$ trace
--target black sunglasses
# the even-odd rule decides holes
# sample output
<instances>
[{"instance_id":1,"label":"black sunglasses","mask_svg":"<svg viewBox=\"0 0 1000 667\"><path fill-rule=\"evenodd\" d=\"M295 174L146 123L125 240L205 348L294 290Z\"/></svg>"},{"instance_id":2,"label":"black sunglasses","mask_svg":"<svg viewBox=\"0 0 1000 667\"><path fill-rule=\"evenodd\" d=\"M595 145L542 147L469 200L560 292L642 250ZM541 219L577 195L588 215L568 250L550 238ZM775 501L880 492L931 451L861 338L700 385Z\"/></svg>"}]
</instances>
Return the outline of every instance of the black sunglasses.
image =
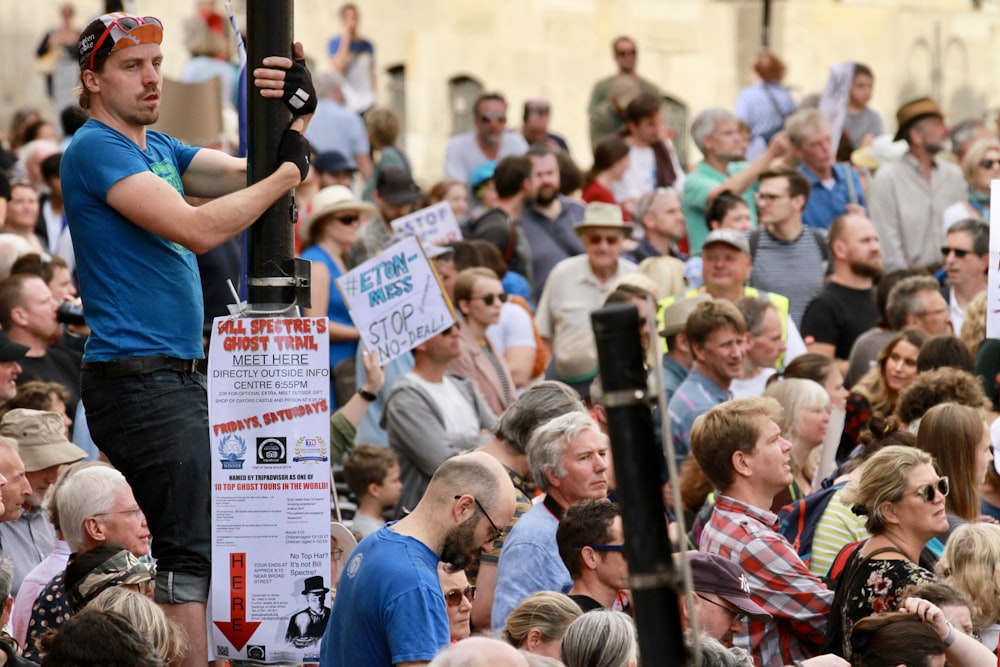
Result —
<instances>
[{"instance_id":1,"label":"black sunglasses","mask_svg":"<svg viewBox=\"0 0 1000 667\"><path fill-rule=\"evenodd\" d=\"M347 225L356 223L360 220L360 216L348 214L340 215L334 216L334 218L339 223Z\"/></svg>"},{"instance_id":2,"label":"black sunglasses","mask_svg":"<svg viewBox=\"0 0 1000 667\"><path fill-rule=\"evenodd\" d=\"M948 257L949 253L954 253L957 258L961 259L965 257L973 251L963 249L953 248L946 246L942 246L940 249L941 253L944 257Z\"/></svg>"},{"instance_id":3,"label":"black sunglasses","mask_svg":"<svg viewBox=\"0 0 1000 667\"><path fill-rule=\"evenodd\" d=\"M446 593L444 595L448 607L456 607L460 605L464 597L466 597L471 601L475 599L476 587L474 586L470 586L463 590L453 590Z\"/></svg>"},{"instance_id":4,"label":"black sunglasses","mask_svg":"<svg viewBox=\"0 0 1000 667\"><path fill-rule=\"evenodd\" d=\"M624 545L612 545L606 544L602 545L589 544L583 545L592 549L599 552L611 552L624 553Z\"/></svg>"},{"instance_id":5,"label":"black sunglasses","mask_svg":"<svg viewBox=\"0 0 1000 667\"><path fill-rule=\"evenodd\" d=\"M992 169L996 167L1000 167L1000 159L982 159L979 164L980 167L986 169Z\"/></svg>"},{"instance_id":6,"label":"black sunglasses","mask_svg":"<svg viewBox=\"0 0 1000 667\"><path fill-rule=\"evenodd\" d=\"M948 497L950 490L950 486L948 476L943 476L933 484L923 485L916 490L915 494L926 502L930 503L934 501L936 497L936 493L940 493L942 497Z\"/></svg>"},{"instance_id":7,"label":"black sunglasses","mask_svg":"<svg viewBox=\"0 0 1000 667\"><path fill-rule=\"evenodd\" d=\"M500 293L498 294L488 294L483 296L471 297L472 300L481 299L486 306L492 306L497 299L501 304L506 303L509 295L505 293Z\"/></svg>"}]
</instances>

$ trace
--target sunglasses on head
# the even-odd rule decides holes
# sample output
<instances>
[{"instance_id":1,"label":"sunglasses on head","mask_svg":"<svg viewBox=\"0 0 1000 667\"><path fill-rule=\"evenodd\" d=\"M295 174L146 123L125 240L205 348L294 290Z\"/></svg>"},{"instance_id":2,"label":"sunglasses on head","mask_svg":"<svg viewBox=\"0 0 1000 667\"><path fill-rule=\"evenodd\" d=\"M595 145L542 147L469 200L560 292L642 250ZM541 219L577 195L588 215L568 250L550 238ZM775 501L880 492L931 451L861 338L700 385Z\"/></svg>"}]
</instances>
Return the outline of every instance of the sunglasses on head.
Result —
<instances>
[{"instance_id":1,"label":"sunglasses on head","mask_svg":"<svg viewBox=\"0 0 1000 667\"><path fill-rule=\"evenodd\" d=\"M942 246L940 249L941 253L944 257L948 257L949 253L954 253L957 258L961 259L965 257L973 251L962 249L954 248L946 246Z\"/></svg>"},{"instance_id":2,"label":"sunglasses on head","mask_svg":"<svg viewBox=\"0 0 1000 667\"><path fill-rule=\"evenodd\" d=\"M126 16L113 19L98 39L92 49L89 61L89 69L93 70L95 57L104 42L115 27L122 33L116 40L127 34L132 30L142 25L153 25L163 29L163 24L158 18L150 16L141 17L133 16Z\"/></svg>"},{"instance_id":3,"label":"sunglasses on head","mask_svg":"<svg viewBox=\"0 0 1000 667\"><path fill-rule=\"evenodd\" d=\"M929 503L934 501L936 497L936 493L940 493L942 497L947 497L950 490L949 480L947 476L943 476L933 484L924 485L918 488L914 494Z\"/></svg>"},{"instance_id":4,"label":"sunglasses on head","mask_svg":"<svg viewBox=\"0 0 1000 667\"><path fill-rule=\"evenodd\" d=\"M447 606L452 607L458 607L462 602L463 598L467 598L471 601L475 599L476 586L470 586L463 590L451 590L444 595Z\"/></svg>"},{"instance_id":5,"label":"sunglasses on head","mask_svg":"<svg viewBox=\"0 0 1000 667\"><path fill-rule=\"evenodd\" d=\"M490 294L474 297L470 297L474 300L482 300L486 306L491 306L498 300L501 304L507 302L508 294L504 293L499 293L497 294Z\"/></svg>"}]
</instances>

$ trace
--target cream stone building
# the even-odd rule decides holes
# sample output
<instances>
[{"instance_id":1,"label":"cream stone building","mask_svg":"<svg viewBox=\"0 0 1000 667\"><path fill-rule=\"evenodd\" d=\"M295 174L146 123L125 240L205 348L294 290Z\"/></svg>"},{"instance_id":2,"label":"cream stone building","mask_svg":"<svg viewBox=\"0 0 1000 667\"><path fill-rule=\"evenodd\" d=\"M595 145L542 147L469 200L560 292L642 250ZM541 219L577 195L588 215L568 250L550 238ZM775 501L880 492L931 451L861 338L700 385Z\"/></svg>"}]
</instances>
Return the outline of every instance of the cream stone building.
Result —
<instances>
[{"instance_id":1,"label":"cream stone building","mask_svg":"<svg viewBox=\"0 0 1000 667\"><path fill-rule=\"evenodd\" d=\"M763 0L359 0L362 33L375 43L379 103L394 107L404 119L401 143L411 159L418 179L426 186L441 176L445 144L450 136L471 126L470 102L479 91L501 90L508 98L508 127L519 126L524 99L543 96L552 103L551 128L567 137L575 160L584 169L591 163L586 110L592 82L614 72L610 41L621 33L635 38L639 48L638 72L656 82L669 97L667 123L675 133L682 157L692 164L701 158L686 134L692 116L707 106L732 107L737 93L748 82L748 62L760 45ZM925 94L934 95L951 114L950 120L990 114L1000 105L1000 48L1000 0L771 0L770 48L788 63L786 82L797 98L823 90L830 65L851 59L867 63L877 74L872 107L882 114L888 131L895 130L895 110L903 100ZM51 119L41 77L36 73L34 52L45 30L58 22L58 4L54 1L0 0L0 129L5 130L15 108L36 105ZM317 67L327 67L326 43L339 29L338 0L294 0L295 35ZM183 44L182 21L195 12L196 0L125 0L129 11L160 17L166 23L163 72L176 77L188 57ZM79 26L104 9L104 0L74 0ZM234 5L241 18L248 3L267 0L235 0Z\"/></svg>"}]
</instances>

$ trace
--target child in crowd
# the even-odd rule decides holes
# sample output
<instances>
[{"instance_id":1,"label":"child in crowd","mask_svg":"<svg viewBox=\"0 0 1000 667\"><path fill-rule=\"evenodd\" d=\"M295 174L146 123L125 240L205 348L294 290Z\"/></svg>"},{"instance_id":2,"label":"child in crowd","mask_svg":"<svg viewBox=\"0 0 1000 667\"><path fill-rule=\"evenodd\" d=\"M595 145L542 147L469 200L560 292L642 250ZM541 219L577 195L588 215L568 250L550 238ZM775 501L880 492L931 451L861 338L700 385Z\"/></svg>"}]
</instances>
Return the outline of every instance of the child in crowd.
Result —
<instances>
[{"instance_id":1,"label":"child in crowd","mask_svg":"<svg viewBox=\"0 0 1000 667\"><path fill-rule=\"evenodd\" d=\"M383 510L395 506L401 494L400 467L396 454L390 448L371 445L359 445L356 449L344 462L344 478L350 489L357 499L358 509L353 519L351 529L365 537L384 526Z\"/></svg>"},{"instance_id":2,"label":"child in crowd","mask_svg":"<svg viewBox=\"0 0 1000 667\"><path fill-rule=\"evenodd\" d=\"M872 71L869 67L861 63L855 63L851 88L849 94L846 117L844 121L843 130L849 138L853 148L859 148L884 132L883 122L879 114L867 106L872 96L874 79Z\"/></svg>"}]
</instances>

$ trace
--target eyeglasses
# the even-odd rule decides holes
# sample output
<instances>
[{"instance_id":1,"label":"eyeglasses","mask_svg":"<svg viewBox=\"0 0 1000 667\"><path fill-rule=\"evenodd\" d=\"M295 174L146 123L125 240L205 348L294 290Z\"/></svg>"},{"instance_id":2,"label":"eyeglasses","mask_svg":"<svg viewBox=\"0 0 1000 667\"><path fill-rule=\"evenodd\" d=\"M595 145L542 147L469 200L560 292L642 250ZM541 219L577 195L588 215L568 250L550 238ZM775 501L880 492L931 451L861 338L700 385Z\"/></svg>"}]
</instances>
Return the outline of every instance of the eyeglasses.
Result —
<instances>
[{"instance_id":1,"label":"eyeglasses","mask_svg":"<svg viewBox=\"0 0 1000 667\"><path fill-rule=\"evenodd\" d=\"M761 202L770 203L789 196L788 194L777 194L761 193L759 192L755 194L755 200Z\"/></svg>"},{"instance_id":2,"label":"eyeglasses","mask_svg":"<svg viewBox=\"0 0 1000 667\"><path fill-rule=\"evenodd\" d=\"M460 331L461 327L459 322L456 322L441 332L441 335L447 336L451 334L453 330Z\"/></svg>"},{"instance_id":3,"label":"eyeglasses","mask_svg":"<svg viewBox=\"0 0 1000 667\"><path fill-rule=\"evenodd\" d=\"M342 559L344 551L342 548L335 547L331 549L331 560L338 561Z\"/></svg>"},{"instance_id":4,"label":"eyeglasses","mask_svg":"<svg viewBox=\"0 0 1000 667\"><path fill-rule=\"evenodd\" d=\"M583 545L592 549L599 552L609 552L624 553L624 545L614 545L606 544L602 545L589 544Z\"/></svg>"},{"instance_id":5,"label":"eyeglasses","mask_svg":"<svg viewBox=\"0 0 1000 667\"><path fill-rule=\"evenodd\" d=\"M342 224L347 225L355 224L360 221L360 216L356 215L341 215L339 216L333 216L336 221Z\"/></svg>"},{"instance_id":6,"label":"eyeglasses","mask_svg":"<svg viewBox=\"0 0 1000 667\"><path fill-rule=\"evenodd\" d=\"M1000 159L984 159L979 162L979 167L986 169L991 169L995 168L1000 167Z\"/></svg>"},{"instance_id":7,"label":"eyeglasses","mask_svg":"<svg viewBox=\"0 0 1000 667\"><path fill-rule=\"evenodd\" d=\"M610 246L616 245L620 243L622 238L620 234L591 234L586 237L588 243L595 245L599 245L603 242Z\"/></svg>"},{"instance_id":8,"label":"eyeglasses","mask_svg":"<svg viewBox=\"0 0 1000 667\"><path fill-rule=\"evenodd\" d=\"M480 114L479 118L480 122L486 123L489 122L506 122L506 116L503 114L495 114L483 113L485 114Z\"/></svg>"},{"instance_id":9,"label":"eyeglasses","mask_svg":"<svg viewBox=\"0 0 1000 667\"><path fill-rule=\"evenodd\" d=\"M619 57L633 56L637 54L637 52L634 48L630 50L616 50L616 55Z\"/></svg>"},{"instance_id":10,"label":"eyeglasses","mask_svg":"<svg viewBox=\"0 0 1000 667\"><path fill-rule=\"evenodd\" d=\"M965 257L974 251L944 246L943 245L940 249L942 255L946 258L951 253L955 254L956 258L961 259Z\"/></svg>"},{"instance_id":11,"label":"eyeglasses","mask_svg":"<svg viewBox=\"0 0 1000 667\"><path fill-rule=\"evenodd\" d=\"M444 597L448 607L458 607L462 602L463 598L467 598L471 601L475 599L476 587L474 586L470 586L463 590L452 590L444 594Z\"/></svg>"},{"instance_id":12,"label":"eyeglasses","mask_svg":"<svg viewBox=\"0 0 1000 667\"><path fill-rule=\"evenodd\" d=\"M497 299L501 304L507 302L508 294L504 293L499 293L497 294L489 294L481 296L471 297L472 300L482 300L486 306L492 306Z\"/></svg>"},{"instance_id":13,"label":"eyeglasses","mask_svg":"<svg viewBox=\"0 0 1000 667\"><path fill-rule=\"evenodd\" d=\"M140 17L128 16L113 19L97 41L92 49L89 61L89 69L93 70L95 57L103 43L111 33L112 29L117 27L123 36L132 30L142 25L150 24L159 27L162 31L163 27L162 22L157 18L150 16Z\"/></svg>"},{"instance_id":14,"label":"eyeglasses","mask_svg":"<svg viewBox=\"0 0 1000 667\"><path fill-rule=\"evenodd\" d=\"M936 497L936 493L940 493L942 497L948 497L950 490L950 486L948 476L943 476L933 484L929 484L921 486L915 491L915 495L921 498L926 502L930 503L934 501Z\"/></svg>"},{"instance_id":15,"label":"eyeglasses","mask_svg":"<svg viewBox=\"0 0 1000 667\"><path fill-rule=\"evenodd\" d=\"M731 615L735 622L741 622L746 618L746 614L739 610L733 609L727 606L714 601L704 596L699 593L695 593L695 595L706 602L721 608Z\"/></svg>"},{"instance_id":16,"label":"eyeglasses","mask_svg":"<svg viewBox=\"0 0 1000 667\"><path fill-rule=\"evenodd\" d=\"M137 517L142 511L140 507L135 507L137 508L127 510L115 511L94 514L90 516L97 517L118 514L132 515L132 519L133 518Z\"/></svg>"},{"instance_id":17,"label":"eyeglasses","mask_svg":"<svg viewBox=\"0 0 1000 667\"><path fill-rule=\"evenodd\" d=\"M502 531L493 521L485 509L474 495L473 500L478 508L486 518L494 532L494 536L489 541L495 541L501 537ZM455 495L453 499L457 500L461 498L461 495Z\"/></svg>"}]
</instances>

